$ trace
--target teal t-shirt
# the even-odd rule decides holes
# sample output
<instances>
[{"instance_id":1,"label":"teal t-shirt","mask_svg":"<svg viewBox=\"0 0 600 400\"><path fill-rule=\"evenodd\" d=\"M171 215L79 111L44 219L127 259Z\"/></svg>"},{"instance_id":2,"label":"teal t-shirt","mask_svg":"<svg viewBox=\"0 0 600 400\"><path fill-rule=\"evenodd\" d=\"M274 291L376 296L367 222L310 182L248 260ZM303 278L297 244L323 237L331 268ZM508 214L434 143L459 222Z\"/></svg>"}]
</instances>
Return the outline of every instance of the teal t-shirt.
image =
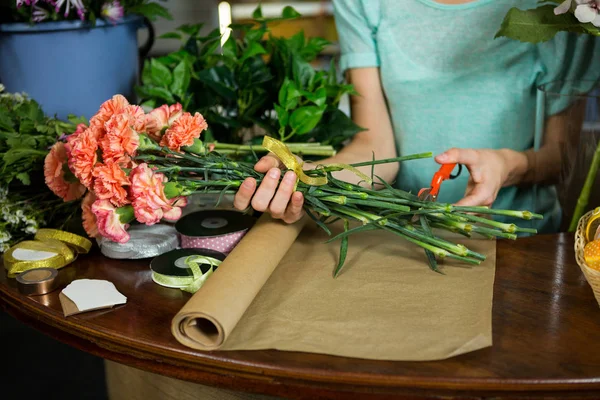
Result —
<instances>
[{"instance_id":1,"label":"teal t-shirt","mask_svg":"<svg viewBox=\"0 0 600 400\"><path fill-rule=\"evenodd\" d=\"M539 0L476 0L460 5L444 5L431 0L334 0L335 19L340 40L342 69L378 66L389 109L399 155L427 152L438 154L452 147L525 150L533 147L536 128L536 110L543 110L536 105L537 86L548 81L576 79L598 79L600 75L599 41L592 37L559 33L553 40L536 45L503 38L494 38L507 11L513 6L522 9L536 8ZM538 185L527 187L510 187L501 189L493 208L528 210L544 214L544 221L518 222L522 226L535 227L541 232L556 231L560 225L561 213L555 187ZM402 162L395 186L416 193L420 188L428 186L439 165L431 159ZM443 182L438 202L455 202L464 197L469 172L464 168L459 179ZM546 116L556 113L567 107L568 97L545 106Z\"/></svg>"}]
</instances>

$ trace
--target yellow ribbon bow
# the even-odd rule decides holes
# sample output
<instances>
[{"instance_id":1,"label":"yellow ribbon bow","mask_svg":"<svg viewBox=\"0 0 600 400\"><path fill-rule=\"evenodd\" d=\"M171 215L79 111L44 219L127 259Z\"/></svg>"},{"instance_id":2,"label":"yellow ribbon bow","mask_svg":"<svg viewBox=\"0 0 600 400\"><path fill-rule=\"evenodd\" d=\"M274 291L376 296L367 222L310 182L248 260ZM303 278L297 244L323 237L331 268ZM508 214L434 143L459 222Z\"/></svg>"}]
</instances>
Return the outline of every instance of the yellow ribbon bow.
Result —
<instances>
[{"instance_id":1,"label":"yellow ribbon bow","mask_svg":"<svg viewBox=\"0 0 600 400\"><path fill-rule=\"evenodd\" d=\"M305 174L303 168L303 162L299 162L298 160L284 143L278 140L268 136L265 136L263 140L263 147L278 157L287 168L295 172L299 180L306 184L313 186L319 186L327 184L328 181L326 176L316 177L312 177ZM372 183L372 180L353 166L346 164L336 163L338 164L329 164L328 167L333 167L339 170L349 170L368 183Z\"/></svg>"}]
</instances>

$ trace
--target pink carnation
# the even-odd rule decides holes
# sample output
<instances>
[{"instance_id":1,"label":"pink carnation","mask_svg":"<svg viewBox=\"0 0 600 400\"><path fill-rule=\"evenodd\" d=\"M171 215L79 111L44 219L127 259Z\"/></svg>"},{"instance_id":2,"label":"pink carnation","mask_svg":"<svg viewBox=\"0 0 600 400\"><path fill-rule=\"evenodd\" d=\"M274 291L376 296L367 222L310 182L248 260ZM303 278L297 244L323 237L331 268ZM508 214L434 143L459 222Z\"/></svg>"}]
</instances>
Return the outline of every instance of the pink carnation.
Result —
<instances>
[{"instance_id":1,"label":"pink carnation","mask_svg":"<svg viewBox=\"0 0 600 400\"><path fill-rule=\"evenodd\" d=\"M128 198L128 194L125 187L130 185L129 179L121 167L118 164L113 163L109 164L99 164L93 169L94 184L93 188L96 196L99 199L108 200L116 206L122 206L131 202Z\"/></svg>"},{"instance_id":2,"label":"pink carnation","mask_svg":"<svg viewBox=\"0 0 600 400\"><path fill-rule=\"evenodd\" d=\"M70 151L68 163L70 169L73 173L86 188L90 189L92 185L92 172L97 160L98 140L100 133L97 127L91 126L81 133L68 143Z\"/></svg>"},{"instance_id":3,"label":"pink carnation","mask_svg":"<svg viewBox=\"0 0 600 400\"><path fill-rule=\"evenodd\" d=\"M152 225L158 222L163 218L170 221L177 221L181 216L182 212L181 208L187 204L186 197L179 197L171 199L167 199L164 193L164 184L167 180L164 174L154 172L144 163L137 166L131 173L131 191L135 216L138 221L148 225Z\"/></svg>"},{"instance_id":4,"label":"pink carnation","mask_svg":"<svg viewBox=\"0 0 600 400\"><path fill-rule=\"evenodd\" d=\"M189 113L185 112L176 120L173 123L166 131L160 142L160 146L165 146L174 151L180 151L180 147L190 146L194 143L194 139L199 138L202 131L206 130L208 126L205 120L201 114L197 113L193 116Z\"/></svg>"},{"instance_id":5,"label":"pink carnation","mask_svg":"<svg viewBox=\"0 0 600 400\"><path fill-rule=\"evenodd\" d=\"M182 105L178 103L170 106L166 105L156 108L146 115L146 131L153 139L158 140L161 138L163 129L167 128L175 122L182 114Z\"/></svg>"},{"instance_id":6,"label":"pink carnation","mask_svg":"<svg viewBox=\"0 0 600 400\"><path fill-rule=\"evenodd\" d=\"M115 242L124 243L130 239L130 235L126 232L129 226L130 218L127 217L126 212L119 212L123 209L118 209L113 206L110 201L106 200L98 199L92 205L91 209L96 218L98 231L103 236Z\"/></svg>"},{"instance_id":7,"label":"pink carnation","mask_svg":"<svg viewBox=\"0 0 600 400\"><path fill-rule=\"evenodd\" d=\"M65 178L65 169L67 165L67 155L64 142L56 142L53 146L45 158L44 167L44 173L46 185L58 196L62 198L65 201L71 201L80 198L84 193L86 189L79 181L68 182Z\"/></svg>"}]
</instances>

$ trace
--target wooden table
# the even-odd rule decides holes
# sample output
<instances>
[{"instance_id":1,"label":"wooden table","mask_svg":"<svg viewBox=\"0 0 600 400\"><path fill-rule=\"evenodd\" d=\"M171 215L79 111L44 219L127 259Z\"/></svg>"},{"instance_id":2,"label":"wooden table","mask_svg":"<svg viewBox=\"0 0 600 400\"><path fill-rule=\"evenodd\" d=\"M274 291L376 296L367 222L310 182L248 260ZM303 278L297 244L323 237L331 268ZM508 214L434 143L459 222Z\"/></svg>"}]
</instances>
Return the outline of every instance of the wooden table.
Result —
<instances>
[{"instance_id":1,"label":"wooden table","mask_svg":"<svg viewBox=\"0 0 600 400\"><path fill-rule=\"evenodd\" d=\"M383 398L420 399L441 396L464 399L488 398L600 399L600 309L574 258L572 234L558 234L498 242L496 279L494 289L493 326L493 347L437 362L381 362L310 354L269 351L200 352L181 346L170 333L170 320L189 298L189 294L155 285L151 280L147 261L116 261L97 254L84 256L60 272L76 278L106 279L113 282L128 299L128 304L109 311L98 311L65 318L62 314L57 291L44 296L26 297L19 294L12 279L7 279L3 269L0 273L0 305L11 315L63 342L100 357L133 367L170 377L215 386L298 399L376 399Z\"/></svg>"}]
</instances>

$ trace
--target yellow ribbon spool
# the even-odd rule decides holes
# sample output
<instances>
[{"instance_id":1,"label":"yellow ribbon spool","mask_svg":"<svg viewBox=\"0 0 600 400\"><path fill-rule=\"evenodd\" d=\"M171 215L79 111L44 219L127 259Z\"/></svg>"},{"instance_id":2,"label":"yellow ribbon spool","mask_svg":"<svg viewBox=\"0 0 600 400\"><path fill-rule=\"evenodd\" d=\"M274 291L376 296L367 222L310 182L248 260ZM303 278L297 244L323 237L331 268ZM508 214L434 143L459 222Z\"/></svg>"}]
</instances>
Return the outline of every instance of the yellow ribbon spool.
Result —
<instances>
[{"instance_id":1,"label":"yellow ribbon spool","mask_svg":"<svg viewBox=\"0 0 600 400\"><path fill-rule=\"evenodd\" d=\"M600 224L600 206L593 211L591 216L586 225L585 236L587 242L590 242L596 239L596 233Z\"/></svg>"},{"instance_id":2,"label":"yellow ribbon spool","mask_svg":"<svg viewBox=\"0 0 600 400\"><path fill-rule=\"evenodd\" d=\"M303 168L303 162L299 162L286 145L282 142L266 135L263 140L263 147L277 156L287 168L295 172L299 180L306 184L313 186L321 186L327 184L328 181L326 176L318 177L312 177L305 174ZM366 182L371 183L372 180L353 166L346 164L338 163L336 164L329 164L328 167L332 167L341 170L349 170Z\"/></svg>"},{"instance_id":3,"label":"yellow ribbon spool","mask_svg":"<svg viewBox=\"0 0 600 400\"><path fill-rule=\"evenodd\" d=\"M4 253L3 258L4 266L8 273L8 277L14 277L19 274L26 271L39 268L50 268L59 269L69 264L75 260L78 253L86 253L91 249L92 243L87 239L71 233L58 230L48 229L42 229L35 235L34 240L19 242Z\"/></svg>"}]
</instances>

